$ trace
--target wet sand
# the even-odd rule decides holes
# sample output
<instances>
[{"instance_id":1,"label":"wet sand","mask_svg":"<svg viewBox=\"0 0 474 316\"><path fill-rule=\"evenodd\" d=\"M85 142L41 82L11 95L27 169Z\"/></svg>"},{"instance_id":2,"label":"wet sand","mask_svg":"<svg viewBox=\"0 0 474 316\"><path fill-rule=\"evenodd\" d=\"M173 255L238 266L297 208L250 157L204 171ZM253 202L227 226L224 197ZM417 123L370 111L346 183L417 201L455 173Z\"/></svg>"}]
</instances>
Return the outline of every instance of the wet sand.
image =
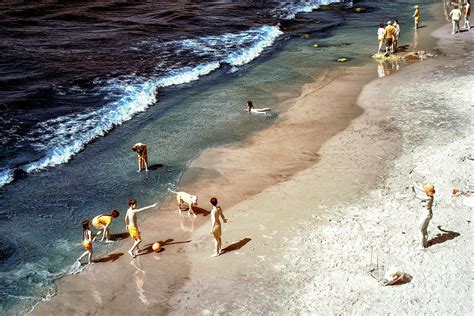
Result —
<instances>
[{"instance_id":1,"label":"wet sand","mask_svg":"<svg viewBox=\"0 0 474 316\"><path fill-rule=\"evenodd\" d=\"M177 214L173 201L140 225L145 245L161 240L164 249L158 254L147 251L133 261L125 251L131 246L131 240L82 273L58 281L58 294L49 301L36 306L34 314L151 314L216 313L311 312L321 310L308 304L298 310L296 293L303 297L305 286L312 283L316 271L337 271L337 266L324 266L324 257L345 258L344 254L313 246L327 239L336 242L339 236L335 235L319 240L310 234L317 226L321 229L344 222L345 209L359 201L370 198L370 191L386 181L390 164L402 152L404 144L400 136L400 128L392 123L394 115L381 92L389 91L395 82L401 83L402 73L374 81L361 92L365 85L376 77L376 65L372 63L362 67L350 68L344 73L330 73L323 84L306 86L301 96L294 100L288 111L281 114L277 124L241 143L207 150L191 163L182 179L182 188L186 191L199 194L200 210L195 220L184 213ZM210 208L207 202L211 196L216 196L230 221L223 225L224 254L217 258L210 258L213 248L208 212ZM332 291L327 291L320 298L327 299L325 312L337 312L331 300ZM319 272L324 284L330 287L332 275ZM430 27L419 30L419 35L428 38ZM345 247L356 248L345 238L339 238L345 241ZM361 222L356 221L347 227L359 227Z\"/></svg>"}]
</instances>

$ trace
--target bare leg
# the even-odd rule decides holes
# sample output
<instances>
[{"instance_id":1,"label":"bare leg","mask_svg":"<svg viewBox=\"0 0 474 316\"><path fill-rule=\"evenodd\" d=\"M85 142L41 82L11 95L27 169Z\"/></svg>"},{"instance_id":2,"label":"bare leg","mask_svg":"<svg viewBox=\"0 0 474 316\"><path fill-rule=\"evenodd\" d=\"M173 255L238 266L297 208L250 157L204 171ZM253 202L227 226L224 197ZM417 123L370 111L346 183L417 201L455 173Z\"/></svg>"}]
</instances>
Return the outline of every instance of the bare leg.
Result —
<instances>
[{"instance_id":1,"label":"bare leg","mask_svg":"<svg viewBox=\"0 0 474 316\"><path fill-rule=\"evenodd\" d=\"M92 264L91 263L92 251L88 251L88 265Z\"/></svg>"},{"instance_id":2,"label":"bare leg","mask_svg":"<svg viewBox=\"0 0 474 316\"><path fill-rule=\"evenodd\" d=\"M211 257L215 257L219 256L220 252L219 254L220 241L219 243L220 237L219 239L215 238L215 247L216 251L215 254L211 255Z\"/></svg>"},{"instance_id":3,"label":"bare leg","mask_svg":"<svg viewBox=\"0 0 474 316\"><path fill-rule=\"evenodd\" d=\"M136 248L138 253L140 251L138 247L138 246L141 242L143 240L139 239L135 241L133 245L128 252L133 259L134 257L135 259L136 255L134 252L134 251Z\"/></svg>"},{"instance_id":4,"label":"bare leg","mask_svg":"<svg viewBox=\"0 0 474 316\"><path fill-rule=\"evenodd\" d=\"M109 243L114 242L108 238L110 237L110 236L108 228L106 229L105 230L104 236L105 234L106 236L106 243Z\"/></svg>"},{"instance_id":5,"label":"bare leg","mask_svg":"<svg viewBox=\"0 0 474 316\"><path fill-rule=\"evenodd\" d=\"M80 262L82 258L86 256L89 252L90 251L85 251L76 261Z\"/></svg>"},{"instance_id":6,"label":"bare leg","mask_svg":"<svg viewBox=\"0 0 474 316\"><path fill-rule=\"evenodd\" d=\"M421 244L423 248L426 248L428 246L427 242L428 238L428 234L427 229L429 225L431 218L432 217L426 217L421 220L420 224Z\"/></svg>"}]
</instances>

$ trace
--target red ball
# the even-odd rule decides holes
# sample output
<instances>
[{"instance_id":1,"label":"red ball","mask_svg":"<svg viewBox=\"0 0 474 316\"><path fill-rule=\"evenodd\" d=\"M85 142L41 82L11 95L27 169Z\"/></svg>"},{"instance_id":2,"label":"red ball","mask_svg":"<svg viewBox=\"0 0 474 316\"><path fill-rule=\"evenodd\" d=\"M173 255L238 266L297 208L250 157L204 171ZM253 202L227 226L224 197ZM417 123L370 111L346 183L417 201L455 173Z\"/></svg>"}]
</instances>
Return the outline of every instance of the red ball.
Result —
<instances>
[{"instance_id":1,"label":"red ball","mask_svg":"<svg viewBox=\"0 0 474 316\"><path fill-rule=\"evenodd\" d=\"M161 248L161 244L157 242L158 243L154 243L152 246L153 251L157 253L158 252L159 252Z\"/></svg>"}]
</instances>

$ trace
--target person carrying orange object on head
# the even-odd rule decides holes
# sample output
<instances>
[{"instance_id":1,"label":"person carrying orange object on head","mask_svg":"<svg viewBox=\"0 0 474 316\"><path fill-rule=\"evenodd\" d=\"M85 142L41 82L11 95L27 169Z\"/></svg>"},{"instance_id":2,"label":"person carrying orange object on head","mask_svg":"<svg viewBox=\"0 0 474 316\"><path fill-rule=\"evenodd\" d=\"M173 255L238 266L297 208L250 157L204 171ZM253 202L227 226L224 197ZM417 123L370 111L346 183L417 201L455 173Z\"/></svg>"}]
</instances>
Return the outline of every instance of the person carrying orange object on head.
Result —
<instances>
[{"instance_id":1,"label":"person carrying orange object on head","mask_svg":"<svg viewBox=\"0 0 474 316\"><path fill-rule=\"evenodd\" d=\"M420 20L420 13L419 6L417 5L414 6L415 10L415 11L412 17L414 18L415 28L416 29L418 29Z\"/></svg>"},{"instance_id":2,"label":"person carrying orange object on head","mask_svg":"<svg viewBox=\"0 0 474 316\"><path fill-rule=\"evenodd\" d=\"M138 164L139 168L137 172L139 172L142 170L148 171L148 160L147 149L147 145L142 143L137 143L132 146L132 150L137 153Z\"/></svg>"},{"instance_id":3,"label":"person carrying orange object on head","mask_svg":"<svg viewBox=\"0 0 474 316\"><path fill-rule=\"evenodd\" d=\"M433 216L432 208L434 200L435 188L433 184L428 183L423 185L423 190L417 188L414 182L411 188L414 196L414 197L420 200L423 208L420 218L419 226L421 235L421 246L424 248L428 247L428 232L427 230L430 222ZM417 191L422 192L426 195L422 195L421 196L417 194Z\"/></svg>"},{"instance_id":4,"label":"person carrying orange object on head","mask_svg":"<svg viewBox=\"0 0 474 316\"><path fill-rule=\"evenodd\" d=\"M119 212L117 210L113 210L111 214L102 214L97 216L93 218L92 222L92 226L98 230L103 230L97 234L103 233L102 237L100 241L103 241L105 237L107 243L108 242L113 242L109 240L109 227L113 219L113 218L117 218L119 216Z\"/></svg>"}]
</instances>

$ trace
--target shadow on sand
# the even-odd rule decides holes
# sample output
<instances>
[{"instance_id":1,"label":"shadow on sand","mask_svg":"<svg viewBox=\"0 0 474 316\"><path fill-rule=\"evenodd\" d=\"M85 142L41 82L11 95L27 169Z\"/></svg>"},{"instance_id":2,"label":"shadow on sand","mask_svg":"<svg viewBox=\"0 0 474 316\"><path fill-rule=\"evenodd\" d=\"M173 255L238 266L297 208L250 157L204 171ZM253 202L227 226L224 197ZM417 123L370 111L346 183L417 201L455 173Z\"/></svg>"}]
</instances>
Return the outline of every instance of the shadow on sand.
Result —
<instances>
[{"instance_id":1,"label":"shadow on sand","mask_svg":"<svg viewBox=\"0 0 474 316\"><path fill-rule=\"evenodd\" d=\"M228 246L221 250L221 254L223 254L240 249L249 242L252 241L250 240L252 239L247 237L239 241Z\"/></svg>"},{"instance_id":2,"label":"shadow on sand","mask_svg":"<svg viewBox=\"0 0 474 316\"><path fill-rule=\"evenodd\" d=\"M125 254L123 253L114 253L102 258L94 260L93 262L98 263L102 263L113 262L117 260L119 258Z\"/></svg>"},{"instance_id":3,"label":"shadow on sand","mask_svg":"<svg viewBox=\"0 0 474 316\"><path fill-rule=\"evenodd\" d=\"M112 234L110 235L110 239L116 241L126 239L130 237L128 236L130 236L128 232L121 232L123 233Z\"/></svg>"},{"instance_id":4,"label":"shadow on sand","mask_svg":"<svg viewBox=\"0 0 474 316\"><path fill-rule=\"evenodd\" d=\"M164 241L157 241L157 243L159 243L161 247L159 251L156 253L160 253L166 250L163 248L164 246L176 244L180 244L187 243L191 242L191 240L183 241L179 241L175 242L174 239L168 239ZM154 243L148 243L150 244L146 244L137 256L140 256L149 254L153 252L154 252L152 248L152 247Z\"/></svg>"},{"instance_id":5,"label":"shadow on sand","mask_svg":"<svg viewBox=\"0 0 474 316\"><path fill-rule=\"evenodd\" d=\"M440 244L453 239L461 235L460 234L460 233L452 231L445 230L440 227L442 226L437 226L438 229L444 233L439 233L434 237L430 240L428 242L428 247L430 247L436 244Z\"/></svg>"}]
</instances>

